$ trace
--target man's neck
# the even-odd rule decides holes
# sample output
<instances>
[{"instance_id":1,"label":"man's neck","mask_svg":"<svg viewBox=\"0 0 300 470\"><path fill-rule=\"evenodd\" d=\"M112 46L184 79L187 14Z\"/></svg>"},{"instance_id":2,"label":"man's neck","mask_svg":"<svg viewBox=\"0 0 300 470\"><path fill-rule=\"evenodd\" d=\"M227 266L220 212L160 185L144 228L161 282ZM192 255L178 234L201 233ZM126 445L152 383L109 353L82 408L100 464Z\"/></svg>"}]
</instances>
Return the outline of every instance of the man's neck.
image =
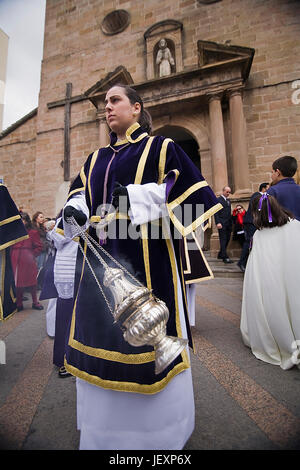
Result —
<instances>
[{"instance_id":1,"label":"man's neck","mask_svg":"<svg viewBox=\"0 0 300 470\"><path fill-rule=\"evenodd\" d=\"M277 183L288 179L292 179L292 177L286 177L282 176L278 178L276 182Z\"/></svg>"}]
</instances>

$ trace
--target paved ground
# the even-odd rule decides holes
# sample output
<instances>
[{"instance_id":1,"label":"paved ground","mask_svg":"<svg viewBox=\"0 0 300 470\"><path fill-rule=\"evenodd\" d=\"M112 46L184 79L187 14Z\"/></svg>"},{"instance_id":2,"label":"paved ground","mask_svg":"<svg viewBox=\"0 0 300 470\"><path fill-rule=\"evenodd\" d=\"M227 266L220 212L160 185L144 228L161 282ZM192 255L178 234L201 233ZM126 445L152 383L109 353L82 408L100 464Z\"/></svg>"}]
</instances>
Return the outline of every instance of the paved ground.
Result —
<instances>
[{"instance_id":1,"label":"paved ground","mask_svg":"<svg viewBox=\"0 0 300 470\"><path fill-rule=\"evenodd\" d=\"M277 450L300 449L300 370L295 368L285 371L256 359L242 343L239 328L243 278L217 277L213 280L203 282L197 286L197 312L196 325L193 329L195 353L192 357L192 363L196 409L196 425L195 430L184 450ZM35 311L26 309L0 325L0 339L6 343L6 364L0 365L0 449L46 450L71 450L78 449L79 436L76 430L75 393L75 381L73 377L62 379L58 377L56 368L52 365L53 340L48 337L46 331L45 311ZM25 305L30 305L28 300Z\"/></svg>"}]
</instances>

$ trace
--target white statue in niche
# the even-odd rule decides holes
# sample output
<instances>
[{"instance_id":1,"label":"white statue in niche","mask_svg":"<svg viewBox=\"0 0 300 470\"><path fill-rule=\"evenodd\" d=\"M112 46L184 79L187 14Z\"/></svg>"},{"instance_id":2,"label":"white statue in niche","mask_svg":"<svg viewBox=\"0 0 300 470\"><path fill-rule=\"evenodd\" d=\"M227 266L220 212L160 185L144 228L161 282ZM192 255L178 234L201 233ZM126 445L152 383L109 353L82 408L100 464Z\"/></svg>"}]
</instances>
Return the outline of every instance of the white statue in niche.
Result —
<instances>
[{"instance_id":1,"label":"white statue in niche","mask_svg":"<svg viewBox=\"0 0 300 470\"><path fill-rule=\"evenodd\" d=\"M162 77L167 76L171 74L171 65L175 65L175 62L173 58L169 48L167 47L167 43L165 39L161 39L159 42L159 49L157 53L156 60L156 64L159 65L159 77Z\"/></svg>"}]
</instances>

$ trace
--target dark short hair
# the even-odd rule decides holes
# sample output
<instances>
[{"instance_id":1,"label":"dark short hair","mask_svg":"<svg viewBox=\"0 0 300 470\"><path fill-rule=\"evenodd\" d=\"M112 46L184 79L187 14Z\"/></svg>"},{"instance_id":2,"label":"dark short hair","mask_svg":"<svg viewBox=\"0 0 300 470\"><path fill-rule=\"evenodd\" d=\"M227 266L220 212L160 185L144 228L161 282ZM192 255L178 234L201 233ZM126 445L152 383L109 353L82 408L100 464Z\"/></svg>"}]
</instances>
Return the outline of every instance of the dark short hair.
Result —
<instances>
[{"instance_id":1,"label":"dark short hair","mask_svg":"<svg viewBox=\"0 0 300 470\"><path fill-rule=\"evenodd\" d=\"M261 183L259 187L259 192L261 192L263 188L267 188L265 187L269 186L269 183L265 182L263 183Z\"/></svg>"},{"instance_id":2,"label":"dark short hair","mask_svg":"<svg viewBox=\"0 0 300 470\"><path fill-rule=\"evenodd\" d=\"M27 230L30 230L32 228L32 224L29 214L25 212L22 212L21 215L21 217L25 226Z\"/></svg>"},{"instance_id":3,"label":"dark short hair","mask_svg":"<svg viewBox=\"0 0 300 470\"><path fill-rule=\"evenodd\" d=\"M258 210L260 198L264 196L258 195L260 196L255 197L252 203L252 213L254 225L259 229L266 227L272 227L285 225L289 220L290 218L294 218L293 214L289 211L283 208L278 202L275 197L268 194L267 199L263 199L261 207L261 210ZM268 211L268 201L269 203L272 216L272 222L269 222Z\"/></svg>"},{"instance_id":4,"label":"dark short hair","mask_svg":"<svg viewBox=\"0 0 300 470\"><path fill-rule=\"evenodd\" d=\"M149 134L151 133L152 129L152 119L150 114L144 107L144 105L142 99L134 89L127 85L116 83L113 87L117 86L123 88L125 93L129 100L132 105L136 104L134 103L139 103L141 106L141 110L138 122L143 130L144 130Z\"/></svg>"},{"instance_id":5,"label":"dark short hair","mask_svg":"<svg viewBox=\"0 0 300 470\"><path fill-rule=\"evenodd\" d=\"M272 167L274 171L278 169L284 177L293 177L297 170L298 166L297 161L294 157L290 156L282 156L274 161L272 165Z\"/></svg>"}]
</instances>

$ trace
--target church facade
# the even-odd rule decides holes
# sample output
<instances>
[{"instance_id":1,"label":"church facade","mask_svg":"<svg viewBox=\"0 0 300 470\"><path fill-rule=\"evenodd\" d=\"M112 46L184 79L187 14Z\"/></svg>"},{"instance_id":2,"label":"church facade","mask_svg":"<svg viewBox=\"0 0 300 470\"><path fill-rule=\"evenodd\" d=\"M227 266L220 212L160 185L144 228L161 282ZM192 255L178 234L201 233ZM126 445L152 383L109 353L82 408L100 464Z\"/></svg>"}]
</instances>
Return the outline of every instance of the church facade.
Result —
<instances>
[{"instance_id":1,"label":"church facade","mask_svg":"<svg viewBox=\"0 0 300 470\"><path fill-rule=\"evenodd\" d=\"M108 128L105 120L104 101L106 90L115 83L130 83L141 96L153 119L153 133L170 137L183 147L201 171L216 193L220 193L224 185L232 187L233 200L246 206L251 194L258 189L259 183L270 180L272 161L285 154L296 156L300 166L300 11L299 2L290 0L151 0L47 0L45 23L44 47L38 108L0 134L0 174L16 203L30 213L40 210L47 216L53 217L60 210L68 190L70 179L77 174L88 155L108 142Z\"/></svg>"}]
</instances>

